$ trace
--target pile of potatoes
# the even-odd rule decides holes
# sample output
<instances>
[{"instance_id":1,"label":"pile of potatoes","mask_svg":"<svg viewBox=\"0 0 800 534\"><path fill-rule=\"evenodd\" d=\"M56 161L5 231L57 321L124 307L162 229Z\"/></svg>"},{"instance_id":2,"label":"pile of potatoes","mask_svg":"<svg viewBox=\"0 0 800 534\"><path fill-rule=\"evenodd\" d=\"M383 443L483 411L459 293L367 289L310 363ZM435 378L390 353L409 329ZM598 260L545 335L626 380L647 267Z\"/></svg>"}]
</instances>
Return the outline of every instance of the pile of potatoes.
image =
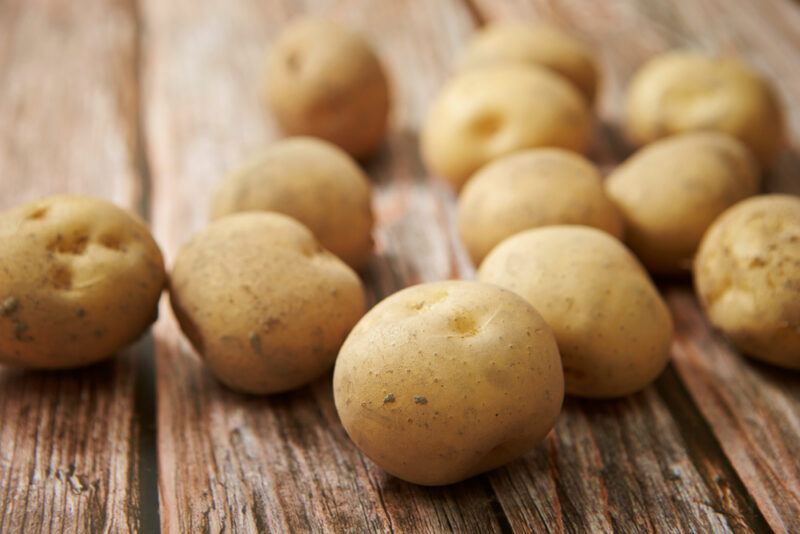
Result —
<instances>
[{"instance_id":1,"label":"pile of potatoes","mask_svg":"<svg viewBox=\"0 0 800 534\"><path fill-rule=\"evenodd\" d=\"M432 105L421 132L420 149L429 170L458 192L457 229L477 269L477 281L441 281L412 286L387 297L369 310L359 274L371 263L374 221L370 181L358 161L380 148L389 122L391 94L385 67L361 35L328 21L304 19L289 26L273 44L265 70L264 105L287 136L253 155L221 180L212 197L209 226L192 236L176 254L168 280L160 250L142 220L102 200L70 196L50 197L0 214L0 364L43 369L77 367L104 359L139 337L154 319L161 291L167 286L174 315L192 346L222 384L246 394L270 394L298 388L333 370L333 395L340 421L356 446L389 473L417 484L449 484L507 463L531 450L555 426L565 394L598 400L634 394L653 382L667 365L673 333L672 317L650 275L693 273L697 295L711 322L747 355L787 368L800 369L800 199L787 195L759 195L762 173L773 165L784 138L780 106L769 84L744 62L676 51L652 58L632 79L626 97L624 129L635 152L605 178L588 158L601 72L590 49L578 39L554 28L513 23L491 25L477 34Z\"/></svg>"}]
</instances>

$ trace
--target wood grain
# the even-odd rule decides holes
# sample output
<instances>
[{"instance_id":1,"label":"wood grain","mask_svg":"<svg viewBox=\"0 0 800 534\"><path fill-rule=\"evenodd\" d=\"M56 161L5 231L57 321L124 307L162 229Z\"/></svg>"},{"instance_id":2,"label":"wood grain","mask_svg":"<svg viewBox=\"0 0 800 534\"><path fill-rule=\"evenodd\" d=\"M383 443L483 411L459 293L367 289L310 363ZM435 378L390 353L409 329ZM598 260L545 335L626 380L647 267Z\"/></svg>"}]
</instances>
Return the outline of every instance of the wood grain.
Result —
<instances>
[{"instance_id":1,"label":"wood grain","mask_svg":"<svg viewBox=\"0 0 800 534\"><path fill-rule=\"evenodd\" d=\"M476 8L486 19L495 20L520 17L551 20L573 30L601 52L603 71L607 73L604 97L600 103L600 113L612 127L620 115L624 85L638 66L651 55L670 48L694 48L716 53L740 55L764 73L776 85L788 117L789 141L776 169L767 175L766 190L800 193L800 163L795 142L800 132L800 111L792 98L800 93L800 76L791 68L800 39L800 10L786 0L768 0L757 3L740 2L732 9L730 3L714 0L687 2L658 1L585 4L571 1L550 2L492 1L476 0ZM699 431L708 426L769 526L778 533L798 531L800 480L795 459L800 436L797 389L799 379L790 373L781 373L744 359L713 334L697 308L690 287L670 288L668 295L678 329L673 356L673 365L703 417ZM618 143L609 147L621 158L628 150ZM678 413L674 399L667 398L673 412Z\"/></svg>"},{"instance_id":2,"label":"wood grain","mask_svg":"<svg viewBox=\"0 0 800 534\"><path fill-rule=\"evenodd\" d=\"M136 21L132 4L94 0L78 3L56 0L9 0L0 2L0 208L59 192L83 193L107 198L125 207L138 210L141 200L141 182L137 162ZM39 373L0 368L0 532L115 532L138 531L140 527L139 447L140 431L135 412L138 378L142 368L137 359L146 352L141 343L111 361L79 371Z\"/></svg>"}]
</instances>

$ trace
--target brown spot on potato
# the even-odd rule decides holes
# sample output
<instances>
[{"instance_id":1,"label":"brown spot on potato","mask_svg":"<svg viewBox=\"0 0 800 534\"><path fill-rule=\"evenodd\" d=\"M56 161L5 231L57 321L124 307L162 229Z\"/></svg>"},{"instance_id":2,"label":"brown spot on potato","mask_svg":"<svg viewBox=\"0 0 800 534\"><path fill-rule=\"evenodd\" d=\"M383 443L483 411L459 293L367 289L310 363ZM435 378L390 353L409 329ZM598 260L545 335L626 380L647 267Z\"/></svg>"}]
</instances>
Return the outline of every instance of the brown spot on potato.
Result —
<instances>
[{"instance_id":1,"label":"brown spot on potato","mask_svg":"<svg viewBox=\"0 0 800 534\"><path fill-rule=\"evenodd\" d=\"M121 239L115 235L106 234L101 236L98 241L100 245L110 250L119 251L123 251L124 249L122 246Z\"/></svg>"},{"instance_id":2,"label":"brown spot on potato","mask_svg":"<svg viewBox=\"0 0 800 534\"><path fill-rule=\"evenodd\" d=\"M414 401L416 404L420 404L422 405L427 404L428 401L426 397L417 395L418 396L414 396Z\"/></svg>"},{"instance_id":3,"label":"brown spot on potato","mask_svg":"<svg viewBox=\"0 0 800 534\"><path fill-rule=\"evenodd\" d=\"M466 337L475 335L477 332L477 325L475 320L471 315L465 314L459 314L452 317L450 321L451 327L459 334Z\"/></svg>"},{"instance_id":4,"label":"brown spot on potato","mask_svg":"<svg viewBox=\"0 0 800 534\"><path fill-rule=\"evenodd\" d=\"M302 67L302 61L300 52L296 50L292 50L287 53L285 57L285 64L288 71L293 74L299 74Z\"/></svg>"},{"instance_id":5,"label":"brown spot on potato","mask_svg":"<svg viewBox=\"0 0 800 534\"><path fill-rule=\"evenodd\" d=\"M394 394L390 393L391 394L388 394L384 397L383 402L384 404L389 403L394 403L396 399Z\"/></svg>"},{"instance_id":6,"label":"brown spot on potato","mask_svg":"<svg viewBox=\"0 0 800 534\"><path fill-rule=\"evenodd\" d=\"M40 220L45 218L48 212L49 207L38 207L28 214L25 218L27 220Z\"/></svg>"},{"instance_id":7,"label":"brown spot on potato","mask_svg":"<svg viewBox=\"0 0 800 534\"><path fill-rule=\"evenodd\" d=\"M50 277L50 281L53 288L60 290L68 290L72 288L72 271L67 265L59 264L51 268Z\"/></svg>"},{"instance_id":8,"label":"brown spot on potato","mask_svg":"<svg viewBox=\"0 0 800 534\"><path fill-rule=\"evenodd\" d=\"M480 137L489 137L497 133L501 128L503 124L503 120L502 116L495 112L490 111L479 115L471 121L469 129L475 134Z\"/></svg>"},{"instance_id":9,"label":"brown spot on potato","mask_svg":"<svg viewBox=\"0 0 800 534\"><path fill-rule=\"evenodd\" d=\"M65 237L64 235L59 233L47 246L47 251L65 254L79 255L84 253L89 240L87 235L80 234L69 237Z\"/></svg>"}]
</instances>

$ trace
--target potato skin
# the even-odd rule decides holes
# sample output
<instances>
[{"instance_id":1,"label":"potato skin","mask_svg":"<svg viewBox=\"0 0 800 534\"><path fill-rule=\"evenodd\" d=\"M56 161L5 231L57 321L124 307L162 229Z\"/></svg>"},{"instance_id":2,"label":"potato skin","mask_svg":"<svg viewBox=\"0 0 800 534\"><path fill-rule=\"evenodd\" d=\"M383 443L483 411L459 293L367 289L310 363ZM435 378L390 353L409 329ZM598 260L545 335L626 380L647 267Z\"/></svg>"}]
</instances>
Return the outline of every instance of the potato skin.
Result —
<instances>
[{"instance_id":1,"label":"potato skin","mask_svg":"<svg viewBox=\"0 0 800 534\"><path fill-rule=\"evenodd\" d=\"M308 383L330 368L345 337L364 312L364 294L359 278L350 268L318 244L309 230L295 220L280 214L267 212L247 212L221 218L196 235L180 250L173 267L170 286L171 304L183 331L218 379L234 390L258 395L290 390Z\"/></svg>"},{"instance_id":2,"label":"potato skin","mask_svg":"<svg viewBox=\"0 0 800 534\"><path fill-rule=\"evenodd\" d=\"M372 234L373 219L370 186L368 179L362 170L347 154L331 143L308 137L296 137L277 142L231 174L220 183L213 197L211 211L211 220L236 212L256 210L271 211L285 214L299 221L310 229L323 246L355 269L363 268L371 255L373 243Z\"/></svg>"},{"instance_id":3,"label":"potato skin","mask_svg":"<svg viewBox=\"0 0 800 534\"><path fill-rule=\"evenodd\" d=\"M381 143L386 133L390 104L389 84L380 61L366 41L358 34L327 20L311 18L302 18L292 23L282 32L270 52L265 73L265 102L281 127L288 135L309 135L330 141L357 158L365 157Z\"/></svg>"},{"instance_id":4,"label":"potato skin","mask_svg":"<svg viewBox=\"0 0 800 534\"><path fill-rule=\"evenodd\" d=\"M514 22L500 22L488 25L473 37L461 61L461 69L469 69L504 63L531 64L547 68L568 80L581 92L586 100L590 104L594 101L598 83L598 70L591 50L582 41L555 27L544 25L536 25Z\"/></svg>"},{"instance_id":5,"label":"potato skin","mask_svg":"<svg viewBox=\"0 0 800 534\"><path fill-rule=\"evenodd\" d=\"M453 483L504 464L527 452L552 429L563 401L563 376L557 348L551 331L536 311L515 294L494 286L466 281L449 281L417 285L401 291L378 303L355 327L340 351L334 373L334 399L341 421L352 440L369 457L389 473L408 481L427 486Z\"/></svg>"},{"instance_id":6,"label":"potato skin","mask_svg":"<svg viewBox=\"0 0 800 534\"><path fill-rule=\"evenodd\" d=\"M23 205L0 214L0 363L18 367L41 369L63 369L88 365L109 357L139 337L156 318L158 301L165 284L165 275L162 255L145 224L137 217L106 201L95 198L63 195L50 197Z\"/></svg>"},{"instance_id":7,"label":"potato skin","mask_svg":"<svg viewBox=\"0 0 800 534\"><path fill-rule=\"evenodd\" d=\"M546 147L558 147L583 153L589 143L592 119L586 104L578 91L569 82L545 69L533 66L496 65L461 73L446 84L432 104L421 134L421 145L423 157L430 170L450 183L458 191L470 175L485 164L499 157L525 148Z\"/></svg>"},{"instance_id":8,"label":"potato skin","mask_svg":"<svg viewBox=\"0 0 800 534\"><path fill-rule=\"evenodd\" d=\"M735 138L716 132L690 132L657 141L641 149L614 171L605 182L608 195L616 204L625 221L627 243L650 271L671 274L690 271L694 254L705 231L719 214L740 200L757 193L760 185L760 177L757 163L747 148Z\"/></svg>"},{"instance_id":9,"label":"potato skin","mask_svg":"<svg viewBox=\"0 0 800 534\"><path fill-rule=\"evenodd\" d=\"M771 167L784 141L784 127L781 107L774 91L765 79L741 61L729 58L716 58L690 52L669 52L655 57L646 63L635 75L629 86L626 97L625 124L628 137L634 144L640 146L676 133L701 130L721 131L738 138L753 151L762 166Z\"/></svg>"},{"instance_id":10,"label":"potato skin","mask_svg":"<svg viewBox=\"0 0 800 534\"><path fill-rule=\"evenodd\" d=\"M641 390L655 379L667 364L673 328L669 311L643 268L622 243L605 232L584 226L550 226L522 232L505 240L488 255L479 269L479 280L510 289L525 298L540 312L555 334L562 358L567 393L582 397L603 398L623 396Z\"/></svg>"},{"instance_id":11,"label":"potato skin","mask_svg":"<svg viewBox=\"0 0 800 534\"><path fill-rule=\"evenodd\" d=\"M800 197L774 194L754 197L740 202L727 210L713 223L700 244L694 267L694 281L698 297L711 322L731 339L737 347L756 359L789 369L800 369Z\"/></svg>"},{"instance_id":12,"label":"potato skin","mask_svg":"<svg viewBox=\"0 0 800 534\"><path fill-rule=\"evenodd\" d=\"M580 155L565 150L544 148L520 151L498 159L481 168L466 184L458 199L458 228L465 246L475 264L479 264L489 251L504 239L523 230L547 225L568 224L579 224L597 227L621 239L623 231L622 220L615 207L606 196L602 183L602 177L594 165Z\"/></svg>"}]
</instances>

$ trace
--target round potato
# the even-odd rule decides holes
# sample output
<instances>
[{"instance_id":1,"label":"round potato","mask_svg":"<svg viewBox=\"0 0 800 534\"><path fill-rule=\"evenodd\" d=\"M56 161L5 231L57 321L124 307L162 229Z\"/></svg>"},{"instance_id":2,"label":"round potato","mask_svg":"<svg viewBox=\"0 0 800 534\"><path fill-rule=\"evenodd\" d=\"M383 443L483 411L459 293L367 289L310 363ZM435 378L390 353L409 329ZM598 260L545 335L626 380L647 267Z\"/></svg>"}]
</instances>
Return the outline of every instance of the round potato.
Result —
<instances>
[{"instance_id":1,"label":"round potato","mask_svg":"<svg viewBox=\"0 0 800 534\"><path fill-rule=\"evenodd\" d=\"M555 27L514 22L502 22L489 25L477 33L471 41L461 62L461 68L469 69L504 63L531 64L544 67L566 78L583 94L588 103L594 102L598 81L598 70L591 50L581 41Z\"/></svg>"},{"instance_id":2,"label":"round potato","mask_svg":"<svg viewBox=\"0 0 800 534\"><path fill-rule=\"evenodd\" d=\"M280 141L268 148L247 164L228 176L219 186L213 198L211 210L211 220L236 212L256 210L273 211L288 215L307 226L325 248L332 252L355 269L363 268L371 254L373 242L371 233L373 222L369 181L364 173L346 153L330 143L312 138L298 137Z\"/></svg>"},{"instance_id":3,"label":"round potato","mask_svg":"<svg viewBox=\"0 0 800 534\"><path fill-rule=\"evenodd\" d=\"M606 181L607 194L616 204L625 219L626 239L630 247L651 271L661 273L676 273L690 270L693 256L705 231L718 215L739 200L757 193L760 183L758 166L748 149L739 141L725 134L713 132L696 132L673 136L644 147L615 170Z\"/></svg>"},{"instance_id":4,"label":"round potato","mask_svg":"<svg viewBox=\"0 0 800 534\"><path fill-rule=\"evenodd\" d=\"M137 217L104 200L75 196L53 196L0 213L0 363L20 367L43 369L65 369L91 364L110 356L139 337L156 318L158 301L165 284L165 275L162 255L145 224Z\"/></svg>"},{"instance_id":5,"label":"round potato","mask_svg":"<svg viewBox=\"0 0 800 534\"><path fill-rule=\"evenodd\" d=\"M547 225L574 224L593 226L608 232L618 238L622 238L622 221L616 209L604 192L601 175L593 164L578 154L563 150L546 148L525 150L500 158L482 168L467 182L458 199L458 226L461 237L473 261L478 265L489 251L504 239L523 230Z\"/></svg>"},{"instance_id":6,"label":"round potato","mask_svg":"<svg viewBox=\"0 0 800 534\"><path fill-rule=\"evenodd\" d=\"M495 286L468 281L449 281L412 286L381 301L357 324L340 351L334 373L334 396L336 408L348 435L365 454L391 474L416 484L437 485L452 483L505 464L528 451L553 428L563 400L563 377L558 351L552 332L538 313L520 297Z\"/></svg>"},{"instance_id":7,"label":"round potato","mask_svg":"<svg viewBox=\"0 0 800 534\"><path fill-rule=\"evenodd\" d=\"M621 242L604 232L586 226L551 226L526 231L506 239L488 255L479 269L479 279L514 291L529 301L541 314L554 331L562 358L567 393L578 396L600 398L623 396L641 390L658 376L667 364L673 328L669 311L643 268Z\"/></svg>"},{"instance_id":8,"label":"round potato","mask_svg":"<svg viewBox=\"0 0 800 534\"><path fill-rule=\"evenodd\" d=\"M760 360L789 369L800 369L800 197L776 194L753 197L737 204L726 211L714 222L701 242L695 262L694 279L698 296L711 322L731 339L741 350Z\"/></svg>"},{"instance_id":9,"label":"round potato","mask_svg":"<svg viewBox=\"0 0 800 534\"><path fill-rule=\"evenodd\" d=\"M469 176L485 164L499 157L522 149L551 146L582 152L588 146L592 121L588 108L579 92L563 78L543 68L532 66L498 65L467 71L455 77L442 90L432 105L421 134L421 144L423 156L429 168L436 174L444 178L456 189L460 189Z\"/></svg>"},{"instance_id":10,"label":"round potato","mask_svg":"<svg viewBox=\"0 0 800 534\"><path fill-rule=\"evenodd\" d=\"M227 216L214 222L188 242L179 252L172 271L170 294L172 306L183 331L218 379L231 388L245 393L264 394L291 390L309 382L330 368L345 337L364 312L365 302L360 280L349 267L319 245L309 230L291 218L276 213L250 212Z\"/></svg>"},{"instance_id":11,"label":"round potato","mask_svg":"<svg viewBox=\"0 0 800 534\"><path fill-rule=\"evenodd\" d=\"M672 52L654 57L636 73L627 91L625 117L627 135L634 144L643 145L666 136L687 131L708 130L724 132L738 138L751 149L762 165L769 167L774 161L784 139L782 112L774 91L764 79L747 65L735 59L716 58L689 52Z\"/></svg>"},{"instance_id":12,"label":"round potato","mask_svg":"<svg viewBox=\"0 0 800 534\"><path fill-rule=\"evenodd\" d=\"M293 23L282 32L270 53L266 70L265 89L265 101L282 129L289 135L310 135L330 141L357 158L365 157L382 142L386 131L390 104L389 86L383 67L368 43L360 35L329 21L305 17Z\"/></svg>"}]
</instances>

